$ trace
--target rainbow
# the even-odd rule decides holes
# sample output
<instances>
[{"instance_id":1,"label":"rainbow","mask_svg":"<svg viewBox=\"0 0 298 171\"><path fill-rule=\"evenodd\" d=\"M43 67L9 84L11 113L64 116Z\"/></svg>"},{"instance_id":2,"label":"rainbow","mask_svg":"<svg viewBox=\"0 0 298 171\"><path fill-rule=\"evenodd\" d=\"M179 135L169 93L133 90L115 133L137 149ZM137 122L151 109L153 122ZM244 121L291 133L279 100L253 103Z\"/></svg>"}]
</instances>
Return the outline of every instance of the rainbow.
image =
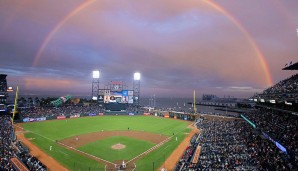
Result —
<instances>
[{"instance_id":1,"label":"rainbow","mask_svg":"<svg viewBox=\"0 0 298 171\"><path fill-rule=\"evenodd\" d=\"M257 56L262 68L265 75L267 85L265 86L272 86L273 84L272 78L270 72L268 65L264 56L260 49L259 49L257 45L248 32L235 17L234 17L224 9L220 6L214 2L207 0L203 0L203 2L204 2L223 14L224 15L232 22L236 25L238 29L242 32L247 39L249 43L252 47L256 53Z\"/></svg>"},{"instance_id":2,"label":"rainbow","mask_svg":"<svg viewBox=\"0 0 298 171\"><path fill-rule=\"evenodd\" d=\"M256 43L248 32L235 17L234 17L224 9L220 6L214 2L209 0L202 0L202 1L221 13L229 19L244 35L254 50L257 56L265 76L267 85L265 86L271 86L274 84L273 83L269 68L265 58L263 54L259 48ZM97 1L95 0L87 0L82 3L65 16L49 33L45 38L38 51L33 61L33 66L36 66L42 55L42 53L50 41L53 37L63 26L66 22L80 12L93 3Z\"/></svg>"},{"instance_id":3,"label":"rainbow","mask_svg":"<svg viewBox=\"0 0 298 171\"><path fill-rule=\"evenodd\" d=\"M33 66L37 66L39 60L40 60L42 53L50 41L53 37L62 27L66 22L78 13L87 7L91 4L97 0L88 0L86 1L85 1L78 6L69 13L59 22L58 23L48 34L42 43L40 47L37 52L33 61Z\"/></svg>"}]
</instances>

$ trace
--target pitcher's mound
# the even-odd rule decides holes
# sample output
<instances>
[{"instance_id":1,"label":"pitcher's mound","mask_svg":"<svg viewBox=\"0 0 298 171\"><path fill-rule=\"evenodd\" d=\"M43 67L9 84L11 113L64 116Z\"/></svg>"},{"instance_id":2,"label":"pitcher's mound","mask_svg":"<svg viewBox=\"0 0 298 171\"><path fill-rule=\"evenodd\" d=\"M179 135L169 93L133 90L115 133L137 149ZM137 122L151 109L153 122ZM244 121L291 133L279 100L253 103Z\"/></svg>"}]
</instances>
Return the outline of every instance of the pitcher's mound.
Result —
<instances>
[{"instance_id":1,"label":"pitcher's mound","mask_svg":"<svg viewBox=\"0 0 298 171\"><path fill-rule=\"evenodd\" d=\"M113 149L118 150L124 149L126 146L120 143L119 143L117 144L116 144L110 147Z\"/></svg>"}]
</instances>

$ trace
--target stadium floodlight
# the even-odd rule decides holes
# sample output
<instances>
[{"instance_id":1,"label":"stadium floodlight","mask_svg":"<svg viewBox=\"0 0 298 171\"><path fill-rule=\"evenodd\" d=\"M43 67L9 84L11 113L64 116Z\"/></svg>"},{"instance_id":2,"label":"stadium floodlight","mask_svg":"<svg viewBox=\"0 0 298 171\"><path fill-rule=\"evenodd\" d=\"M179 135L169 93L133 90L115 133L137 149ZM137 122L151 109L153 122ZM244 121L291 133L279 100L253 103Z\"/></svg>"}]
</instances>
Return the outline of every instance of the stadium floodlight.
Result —
<instances>
[{"instance_id":1,"label":"stadium floodlight","mask_svg":"<svg viewBox=\"0 0 298 171\"><path fill-rule=\"evenodd\" d=\"M7 92L13 92L13 88L12 87L8 87Z\"/></svg>"},{"instance_id":2,"label":"stadium floodlight","mask_svg":"<svg viewBox=\"0 0 298 171\"><path fill-rule=\"evenodd\" d=\"M95 78L95 79L100 77L100 72L98 70L94 70L96 71L93 71L93 78Z\"/></svg>"},{"instance_id":3,"label":"stadium floodlight","mask_svg":"<svg viewBox=\"0 0 298 171\"><path fill-rule=\"evenodd\" d=\"M137 81L141 79L141 74L139 72L135 72L137 73L134 73L134 80L138 80Z\"/></svg>"}]
</instances>

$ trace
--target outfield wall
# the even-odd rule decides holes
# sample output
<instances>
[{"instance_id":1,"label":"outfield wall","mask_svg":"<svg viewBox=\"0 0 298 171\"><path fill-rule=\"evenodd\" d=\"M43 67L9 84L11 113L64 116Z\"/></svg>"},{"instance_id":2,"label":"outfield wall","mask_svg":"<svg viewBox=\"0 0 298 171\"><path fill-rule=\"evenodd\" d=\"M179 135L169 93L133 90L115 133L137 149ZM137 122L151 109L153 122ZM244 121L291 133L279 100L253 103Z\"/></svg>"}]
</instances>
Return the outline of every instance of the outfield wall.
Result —
<instances>
[{"instance_id":1,"label":"outfield wall","mask_svg":"<svg viewBox=\"0 0 298 171\"><path fill-rule=\"evenodd\" d=\"M96 113L82 114L76 113L78 114L69 114L56 116L40 117L27 117L22 119L22 122L36 122L48 120L63 119L71 118L88 117L96 116L113 115L123 115L121 116L127 115L131 116L136 115L147 115L147 113L141 112L136 111L136 112L118 111L106 111L102 113Z\"/></svg>"}]
</instances>

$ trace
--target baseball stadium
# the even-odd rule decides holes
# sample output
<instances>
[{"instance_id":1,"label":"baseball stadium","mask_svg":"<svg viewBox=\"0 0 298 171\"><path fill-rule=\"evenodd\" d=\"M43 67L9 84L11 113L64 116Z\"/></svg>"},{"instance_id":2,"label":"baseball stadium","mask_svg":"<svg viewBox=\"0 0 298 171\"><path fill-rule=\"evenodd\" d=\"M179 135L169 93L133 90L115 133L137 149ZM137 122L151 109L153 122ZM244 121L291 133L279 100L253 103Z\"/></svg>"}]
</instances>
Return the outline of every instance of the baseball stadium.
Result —
<instances>
[{"instance_id":1,"label":"baseball stadium","mask_svg":"<svg viewBox=\"0 0 298 171\"><path fill-rule=\"evenodd\" d=\"M7 136L2 143L2 149L6 149L3 154L10 157L8 161L10 169L21 170L103 170L107 171L118 170L197 170L214 169L257 170L263 167L268 168L286 168L287 171L297 167L297 135L295 131L298 124L292 121L297 121L297 74L284 80L243 102L237 104L238 108L230 108L234 112L208 113L197 111L197 106L203 105L223 106L227 107L232 105L231 99L207 101L216 96L210 95L204 95L202 102L196 102L195 91L190 110L182 112L171 109L165 110L140 106L140 73L135 73L133 88L129 88L121 81L111 81L102 89L98 84L98 71L94 71L92 85L92 100L88 102L82 102L77 98L73 98L69 95L46 101L39 102L40 106L23 107L21 98L18 98L18 87L15 91L15 105L4 105L6 100L7 92L13 91L11 87L7 87L6 75L1 75L2 98L1 111L1 133ZM297 70L297 63L283 69ZM266 150L262 154L256 155L264 146ZM268 157L271 163L262 163Z\"/></svg>"},{"instance_id":2,"label":"baseball stadium","mask_svg":"<svg viewBox=\"0 0 298 171\"><path fill-rule=\"evenodd\" d=\"M170 0L157 1L121 0L65 0L61 1L43 0L1 0L0 5L0 171L298 171L298 53L297 49L298 37L298 0L231 1L201 0L176 1Z\"/></svg>"}]
</instances>

